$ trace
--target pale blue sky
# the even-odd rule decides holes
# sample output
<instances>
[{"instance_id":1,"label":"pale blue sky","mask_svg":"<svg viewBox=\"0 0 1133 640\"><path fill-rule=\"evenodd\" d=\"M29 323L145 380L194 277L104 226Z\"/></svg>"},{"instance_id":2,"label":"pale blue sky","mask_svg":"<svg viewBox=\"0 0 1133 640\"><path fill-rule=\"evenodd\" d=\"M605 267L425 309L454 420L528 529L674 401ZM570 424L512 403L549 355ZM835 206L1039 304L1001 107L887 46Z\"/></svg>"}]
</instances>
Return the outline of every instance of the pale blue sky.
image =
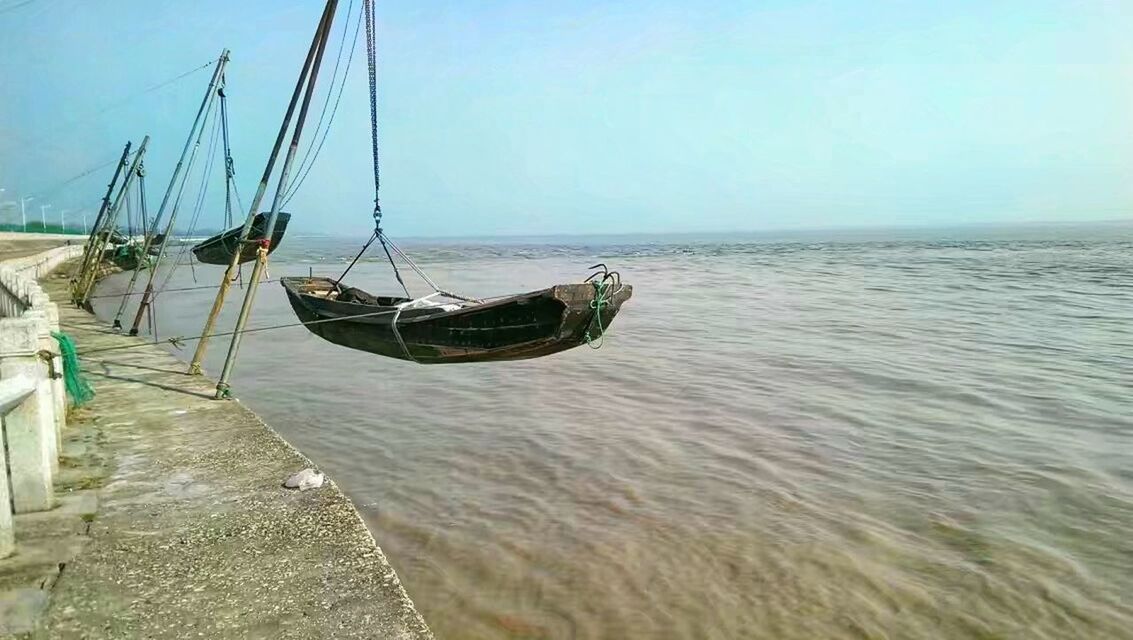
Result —
<instances>
[{"instance_id":1,"label":"pale blue sky","mask_svg":"<svg viewBox=\"0 0 1133 640\"><path fill-rule=\"evenodd\" d=\"M1129 218L1133 192L1133 2L684 2L378 2L384 207L393 236L701 231ZM5 87L0 117L0 200L36 193L118 153L124 140L153 134L148 181L152 207L158 201L208 77L205 71L121 105L120 100L214 58L225 45L233 50L229 77L232 130L240 188L247 198L254 188L320 11L321 1L40 1L0 0L0 69ZM359 47L341 108L318 164L291 206L296 229L364 233L369 225L371 186L363 46ZM96 205L110 168L54 196L54 209ZM326 90L341 27L355 20L342 1L322 86ZM217 226L221 211L214 205L201 223Z\"/></svg>"}]
</instances>

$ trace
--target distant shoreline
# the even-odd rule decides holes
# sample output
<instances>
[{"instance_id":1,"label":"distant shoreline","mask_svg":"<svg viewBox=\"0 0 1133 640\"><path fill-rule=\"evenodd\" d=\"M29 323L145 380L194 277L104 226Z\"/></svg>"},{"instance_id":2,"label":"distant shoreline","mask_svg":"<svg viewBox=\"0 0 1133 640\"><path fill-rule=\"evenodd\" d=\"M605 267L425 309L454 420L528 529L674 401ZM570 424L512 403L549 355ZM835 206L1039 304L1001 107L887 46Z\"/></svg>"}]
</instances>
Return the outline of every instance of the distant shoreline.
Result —
<instances>
[{"instance_id":1,"label":"distant shoreline","mask_svg":"<svg viewBox=\"0 0 1133 640\"><path fill-rule=\"evenodd\" d=\"M432 242L451 243L455 242L496 243L510 244L518 242L545 243L560 243L575 240L591 240L598 239L639 241L644 238L696 238L717 239L722 236L745 238L839 235L849 236L895 234L918 234L1007 230L1078 229L1128 228L1133 233L1133 218L1081 221L976 222L949 225L927 224L826 227L815 227L686 231L656 232L651 231L596 233L438 235L396 235L396 231L391 228L390 233L401 242L422 244ZM349 240L353 241L364 240L370 230L338 233L320 233L295 229L289 234L289 238L312 238Z\"/></svg>"}]
</instances>

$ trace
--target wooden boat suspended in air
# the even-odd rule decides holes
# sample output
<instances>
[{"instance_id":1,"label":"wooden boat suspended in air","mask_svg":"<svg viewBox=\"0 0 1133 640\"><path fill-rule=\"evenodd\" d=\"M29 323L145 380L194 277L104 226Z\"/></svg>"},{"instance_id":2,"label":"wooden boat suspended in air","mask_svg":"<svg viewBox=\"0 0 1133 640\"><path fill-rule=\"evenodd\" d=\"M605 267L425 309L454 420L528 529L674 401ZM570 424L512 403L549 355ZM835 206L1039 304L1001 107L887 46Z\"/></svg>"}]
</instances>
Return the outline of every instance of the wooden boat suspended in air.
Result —
<instances>
[{"instance_id":1,"label":"wooden boat suspended in air","mask_svg":"<svg viewBox=\"0 0 1133 640\"><path fill-rule=\"evenodd\" d=\"M287 277L280 279L294 312L309 331L333 343L376 354L426 364L485 362L528 359L549 355L585 344L599 345L603 334L632 293L632 287L621 283L619 274L600 264L592 268L602 268L581 283L557 285L541 290L487 300L477 300L452 294L441 289L381 230L380 181L378 166L376 55L373 39L366 40L370 88L371 142L374 176L374 233L338 279L322 277ZM407 297L374 295L341 283L374 241L379 241ZM432 294L412 300L392 254L397 253L433 290ZM372 2L362 4L367 35L372 34L376 26ZM326 10L333 12L333 1Z\"/></svg>"},{"instance_id":2,"label":"wooden boat suspended in air","mask_svg":"<svg viewBox=\"0 0 1133 640\"><path fill-rule=\"evenodd\" d=\"M361 290L343 286L331 278L316 277L287 277L280 279L294 312L312 333L341 346L425 364L478 362L528 359L548 355L598 340L632 294L632 286L613 282L567 284L522 294L485 301L456 300L438 301L445 295L438 293L415 300L399 297L378 297Z\"/></svg>"},{"instance_id":3,"label":"wooden boat suspended in air","mask_svg":"<svg viewBox=\"0 0 1133 640\"><path fill-rule=\"evenodd\" d=\"M248 241L241 246L240 238L243 226L235 227L201 242L192 249L194 255L199 262L206 264L228 265L239 247L241 264L255 260L259 243L264 237L267 225L268 214L260 213L254 217ZM283 237L290 219L290 213L279 212L268 249L270 254L277 248Z\"/></svg>"}]
</instances>

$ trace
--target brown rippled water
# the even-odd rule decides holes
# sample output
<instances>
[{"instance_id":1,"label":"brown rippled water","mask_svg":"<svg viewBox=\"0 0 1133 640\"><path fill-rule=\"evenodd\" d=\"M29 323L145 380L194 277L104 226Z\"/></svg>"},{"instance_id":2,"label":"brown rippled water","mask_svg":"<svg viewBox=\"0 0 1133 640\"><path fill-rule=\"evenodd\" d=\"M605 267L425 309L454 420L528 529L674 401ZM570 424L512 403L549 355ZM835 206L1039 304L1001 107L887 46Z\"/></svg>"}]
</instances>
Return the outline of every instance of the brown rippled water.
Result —
<instances>
[{"instance_id":1,"label":"brown rippled water","mask_svg":"<svg viewBox=\"0 0 1133 640\"><path fill-rule=\"evenodd\" d=\"M422 243L412 248L436 279L476 296L515 292L578 279L598 259L618 268L636 291L599 351L583 348L532 362L424 367L339 348L298 328L247 336L235 378L236 394L314 460L352 496L437 636L444 639L591 638L1133 638L1133 228L1122 226L1079 229L1069 227L863 234ZM292 236L285 240L270 274L335 273L356 245ZM190 292L160 298L159 333L196 334L212 293ZM268 284L259 295L254 325L292 320L279 284ZM353 284L377 291L393 289L381 262L366 262L354 271ZM215 374L227 343L217 340L207 366ZM172 277L170 287L193 284L187 264ZM197 266L196 277L211 284L220 272Z\"/></svg>"}]
</instances>

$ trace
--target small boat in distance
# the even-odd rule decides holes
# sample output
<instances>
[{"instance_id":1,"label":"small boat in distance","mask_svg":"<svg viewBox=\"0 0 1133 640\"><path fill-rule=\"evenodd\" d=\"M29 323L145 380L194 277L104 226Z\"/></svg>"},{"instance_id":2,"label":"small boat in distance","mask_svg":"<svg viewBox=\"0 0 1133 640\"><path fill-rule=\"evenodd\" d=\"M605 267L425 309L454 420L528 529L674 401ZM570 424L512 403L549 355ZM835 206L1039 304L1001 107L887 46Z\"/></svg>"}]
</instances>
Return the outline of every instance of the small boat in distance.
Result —
<instances>
[{"instance_id":1,"label":"small boat in distance","mask_svg":"<svg viewBox=\"0 0 1133 640\"><path fill-rule=\"evenodd\" d=\"M501 361L542 357L598 340L633 291L631 285L585 283L557 285L542 290L484 301L437 301L438 294L415 300L401 297L379 297L323 277L285 277L280 279L295 313L312 333L341 346L423 364Z\"/></svg>"},{"instance_id":2,"label":"small boat in distance","mask_svg":"<svg viewBox=\"0 0 1133 640\"><path fill-rule=\"evenodd\" d=\"M124 244L128 242L129 238L116 229L114 230L104 230L99 232L96 237L102 241L111 244Z\"/></svg>"},{"instance_id":3,"label":"small boat in distance","mask_svg":"<svg viewBox=\"0 0 1133 640\"><path fill-rule=\"evenodd\" d=\"M166 236L164 233L156 233L151 241L148 253L151 256L155 256L159 255L162 246L165 242Z\"/></svg>"},{"instance_id":4,"label":"small boat in distance","mask_svg":"<svg viewBox=\"0 0 1133 640\"><path fill-rule=\"evenodd\" d=\"M148 268L150 264L150 259L143 257L142 245L136 241L130 241L124 244L115 245L104 250L103 256L103 260L110 262L119 268L124 271L131 271Z\"/></svg>"},{"instance_id":5,"label":"small boat in distance","mask_svg":"<svg viewBox=\"0 0 1133 640\"><path fill-rule=\"evenodd\" d=\"M240 253L239 264L255 260L258 247L258 241L263 239L267 224L267 214L260 213L255 216L249 235L249 241L240 246L240 237L243 227L235 227L201 242L191 250L198 261L205 264L228 265L238 248ZM269 254L278 247L286 230L290 217L289 213L280 212L268 248Z\"/></svg>"}]
</instances>

